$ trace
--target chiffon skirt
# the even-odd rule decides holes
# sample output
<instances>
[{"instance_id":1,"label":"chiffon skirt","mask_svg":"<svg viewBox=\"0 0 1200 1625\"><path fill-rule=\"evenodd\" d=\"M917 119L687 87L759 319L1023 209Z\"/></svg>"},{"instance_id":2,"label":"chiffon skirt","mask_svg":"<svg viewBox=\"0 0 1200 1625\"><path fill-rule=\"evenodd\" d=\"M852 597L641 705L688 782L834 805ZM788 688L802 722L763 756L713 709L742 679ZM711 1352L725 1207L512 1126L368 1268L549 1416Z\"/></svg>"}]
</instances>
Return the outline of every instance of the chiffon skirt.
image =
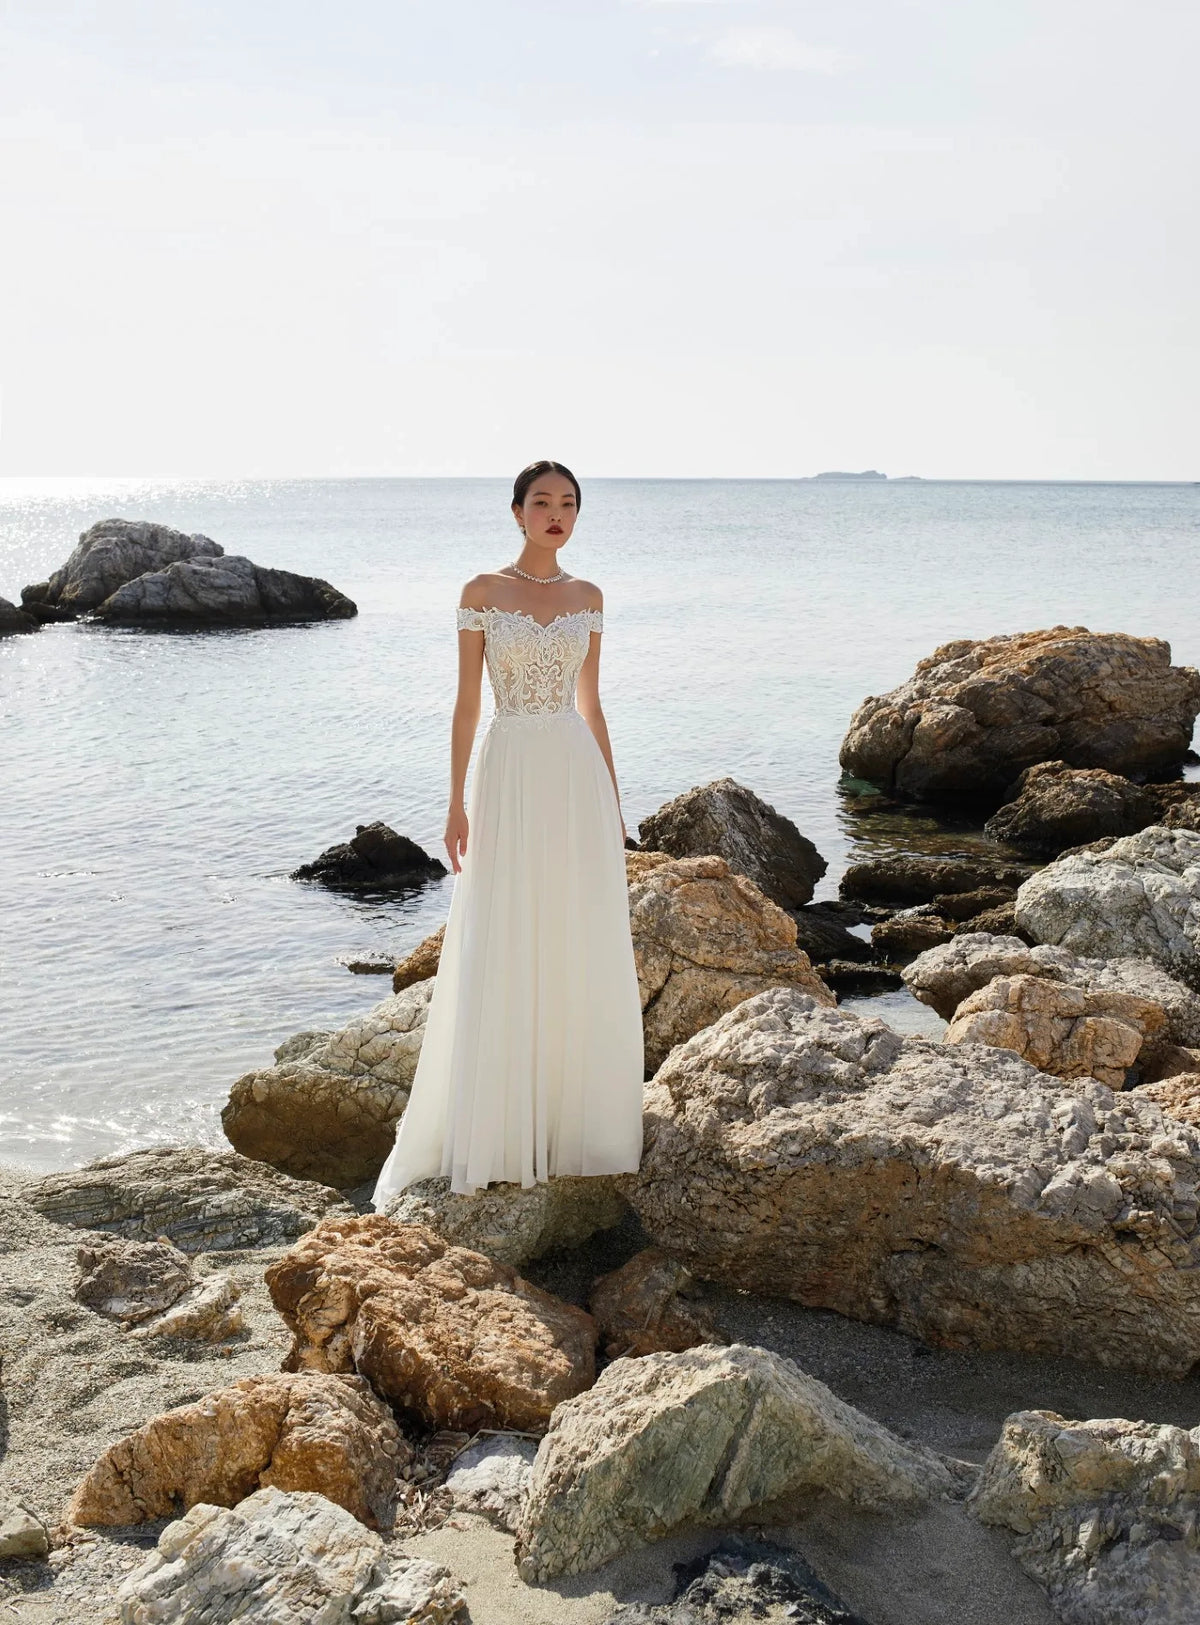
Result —
<instances>
[{"instance_id":1,"label":"chiffon skirt","mask_svg":"<svg viewBox=\"0 0 1200 1625\"><path fill-rule=\"evenodd\" d=\"M640 998L632 946L623 841L617 799L603 755L583 716L574 708L549 715L495 713L480 746L468 799L468 843L452 892L440 959L411 1095L372 1198L377 1211L408 1184L431 1175L448 1175L452 1191L469 1193L496 1180L529 1186L555 1175L597 1175L637 1170L641 1156L644 1061Z\"/></svg>"}]
</instances>

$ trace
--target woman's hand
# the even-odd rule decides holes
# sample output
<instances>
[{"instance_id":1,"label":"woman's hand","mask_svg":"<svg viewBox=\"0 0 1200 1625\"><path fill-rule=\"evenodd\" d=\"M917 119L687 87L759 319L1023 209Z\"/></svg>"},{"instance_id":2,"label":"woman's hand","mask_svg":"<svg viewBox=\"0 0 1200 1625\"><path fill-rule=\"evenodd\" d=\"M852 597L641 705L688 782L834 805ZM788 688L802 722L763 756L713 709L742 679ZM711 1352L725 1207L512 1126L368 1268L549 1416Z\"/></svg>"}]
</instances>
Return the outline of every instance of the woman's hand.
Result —
<instances>
[{"instance_id":1,"label":"woman's hand","mask_svg":"<svg viewBox=\"0 0 1200 1625\"><path fill-rule=\"evenodd\" d=\"M460 855L466 854L469 829L467 816L464 808L460 805L451 808L448 814L444 837L445 845L454 874L461 871Z\"/></svg>"}]
</instances>

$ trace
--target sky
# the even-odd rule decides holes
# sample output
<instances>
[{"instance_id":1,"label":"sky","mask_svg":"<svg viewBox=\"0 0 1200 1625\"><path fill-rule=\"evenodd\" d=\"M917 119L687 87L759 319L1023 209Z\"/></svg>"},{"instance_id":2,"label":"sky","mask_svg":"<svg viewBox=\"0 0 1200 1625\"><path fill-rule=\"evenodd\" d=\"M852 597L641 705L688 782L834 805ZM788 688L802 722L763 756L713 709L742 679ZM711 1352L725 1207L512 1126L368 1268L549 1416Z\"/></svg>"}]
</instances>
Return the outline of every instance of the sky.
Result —
<instances>
[{"instance_id":1,"label":"sky","mask_svg":"<svg viewBox=\"0 0 1200 1625\"><path fill-rule=\"evenodd\" d=\"M860 468L947 478L1199 479L1200 233L1194 74L1200 48L1200 6L1156 0L228 0L0 0L0 475L218 477L511 474L536 455L560 458L582 475L782 477Z\"/></svg>"}]
</instances>

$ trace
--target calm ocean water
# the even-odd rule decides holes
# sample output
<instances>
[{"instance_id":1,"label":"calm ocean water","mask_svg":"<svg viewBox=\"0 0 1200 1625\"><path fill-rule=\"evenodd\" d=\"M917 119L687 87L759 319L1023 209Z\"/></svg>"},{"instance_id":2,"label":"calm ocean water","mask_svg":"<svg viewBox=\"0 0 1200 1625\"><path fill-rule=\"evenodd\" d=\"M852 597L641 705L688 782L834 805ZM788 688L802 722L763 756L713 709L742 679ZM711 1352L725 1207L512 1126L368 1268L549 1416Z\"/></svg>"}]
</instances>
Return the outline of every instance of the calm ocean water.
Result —
<instances>
[{"instance_id":1,"label":"calm ocean water","mask_svg":"<svg viewBox=\"0 0 1200 1625\"><path fill-rule=\"evenodd\" d=\"M80 531L106 515L153 519L205 534L258 562L325 577L359 603L357 619L305 628L165 635L69 624L0 643L0 1157L52 1170L163 1139L222 1141L218 1114L232 1082L297 1029L340 1025L387 994L386 978L351 975L346 959L404 954L446 916L450 878L400 901L356 901L287 879L290 869L379 818L441 856L456 653L454 610L462 580L514 556L504 480L210 483L0 481L0 595L11 598L65 560ZM838 790L837 747L857 702L903 681L916 660L945 640L1066 623L1168 638L1178 662L1200 665L1200 486L634 481L588 482L578 528L562 560L605 590L602 688L628 828L685 788L731 773L796 821L831 864L817 896L831 896L851 852L896 834L861 822ZM956 842L917 818L896 838L932 848Z\"/></svg>"}]
</instances>

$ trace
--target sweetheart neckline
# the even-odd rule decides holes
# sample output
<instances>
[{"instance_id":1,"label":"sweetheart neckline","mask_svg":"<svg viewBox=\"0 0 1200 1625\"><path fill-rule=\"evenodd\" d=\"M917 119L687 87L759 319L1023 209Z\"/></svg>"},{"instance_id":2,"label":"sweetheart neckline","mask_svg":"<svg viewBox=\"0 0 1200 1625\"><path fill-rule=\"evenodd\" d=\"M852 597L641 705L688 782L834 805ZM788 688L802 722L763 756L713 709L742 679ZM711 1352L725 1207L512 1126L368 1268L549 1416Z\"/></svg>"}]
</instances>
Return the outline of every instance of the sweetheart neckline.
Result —
<instances>
[{"instance_id":1,"label":"sweetheart neckline","mask_svg":"<svg viewBox=\"0 0 1200 1625\"><path fill-rule=\"evenodd\" d=\"M547 630L559 621L585 614L603 614L601 610L590 609L586 608L574 611L561 613L545 623L541 623L529 612L522 610L504 609L494 606L486 606L474 613L487 614L512 615L525 618L542 630Z\"/></svg>"}]
</instances>

